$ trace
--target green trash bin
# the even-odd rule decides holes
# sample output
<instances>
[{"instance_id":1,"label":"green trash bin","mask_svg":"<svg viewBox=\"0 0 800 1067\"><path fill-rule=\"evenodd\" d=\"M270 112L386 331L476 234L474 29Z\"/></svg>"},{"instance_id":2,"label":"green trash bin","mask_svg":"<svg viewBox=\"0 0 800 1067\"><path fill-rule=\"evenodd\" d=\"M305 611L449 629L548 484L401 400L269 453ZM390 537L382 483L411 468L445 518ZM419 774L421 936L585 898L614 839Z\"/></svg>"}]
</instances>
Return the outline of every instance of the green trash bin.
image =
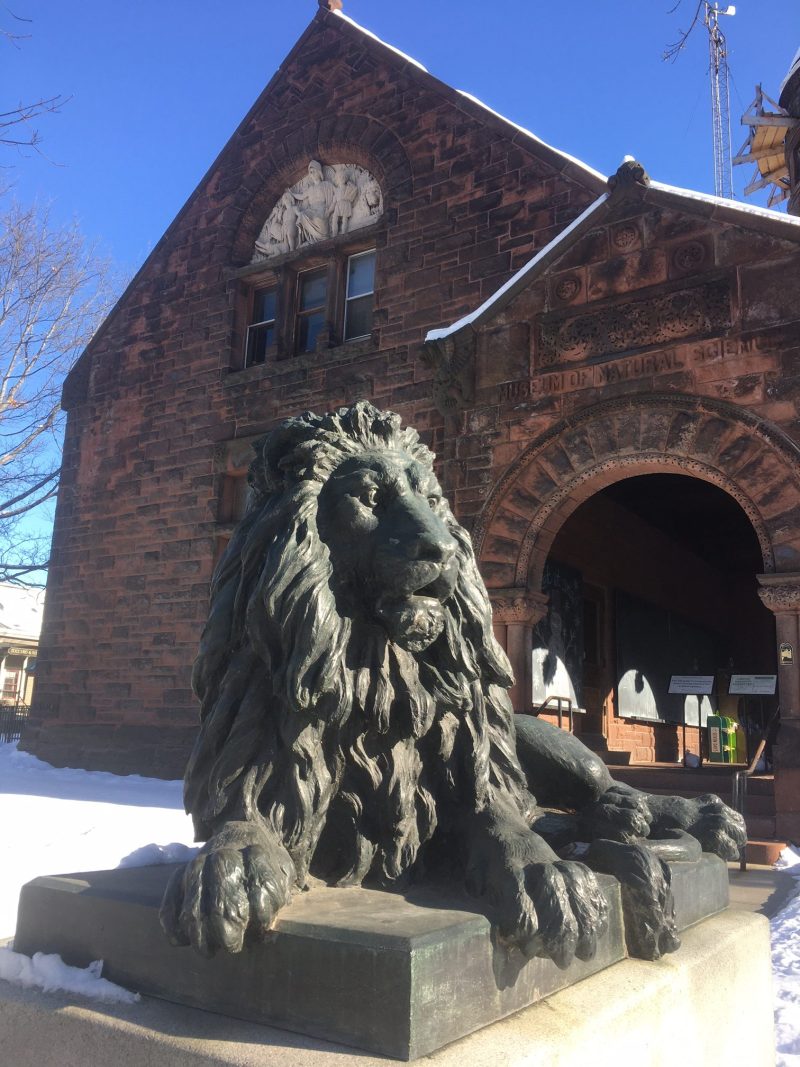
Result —
<instances>
[{"instance_id":1,"label":"green trash bin","mask_svg":"<svg viewBox=\"0 0 800 1067\"><path fill-rule=\"evenodd\" d=\"M734 763L736 759L736 721L726 716L714 715L707 718L708 756L710 762L719 763Z\"/></svg>"}]
</instances>

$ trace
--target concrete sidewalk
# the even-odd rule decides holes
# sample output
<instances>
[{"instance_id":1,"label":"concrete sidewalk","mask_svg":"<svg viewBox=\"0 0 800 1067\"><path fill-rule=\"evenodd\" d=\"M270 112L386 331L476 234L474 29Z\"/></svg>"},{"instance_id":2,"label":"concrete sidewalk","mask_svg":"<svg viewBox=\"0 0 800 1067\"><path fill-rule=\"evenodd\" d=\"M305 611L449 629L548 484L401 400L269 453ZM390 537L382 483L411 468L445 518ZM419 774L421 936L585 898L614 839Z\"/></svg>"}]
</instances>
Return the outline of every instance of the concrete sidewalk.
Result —
<instances>
[{"instance_id":1,"label":"concrete sidewalk","mask_svg":"<svg viewBox=\"0 0 800 1067\"><path fill-rule=\"evenodd\" d=\"M800 881L785 870L776 870L771 867L750 864L745 872L740 871L738 863L729 863L730 889L730 904L731 908L759 913L771 920L795 896L800 888Z\"/></svg>"}]
</instances>

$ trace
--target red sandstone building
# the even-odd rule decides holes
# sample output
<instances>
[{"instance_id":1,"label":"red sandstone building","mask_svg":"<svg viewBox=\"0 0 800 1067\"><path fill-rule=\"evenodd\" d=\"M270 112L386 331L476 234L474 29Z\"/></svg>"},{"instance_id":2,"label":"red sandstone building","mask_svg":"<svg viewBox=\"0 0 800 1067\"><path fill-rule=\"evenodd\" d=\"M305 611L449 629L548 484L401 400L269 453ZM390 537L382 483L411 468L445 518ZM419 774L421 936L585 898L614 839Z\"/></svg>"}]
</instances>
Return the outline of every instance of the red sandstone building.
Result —
<instances>
[{"instance_id":1,"label":"red sandstone building","mask_svg":"<svg viewBox=\"0 0 800 1067\"><path fill-rule=\"evenodd\" d=\"M24 745L51 762L172 776L181 773L197 714L188 682L215 559L243 505L250 441L288 415L369 399L412 422L439 457L441 481L459 519L470 529L495 609L497 631L515 666L517 710L560 696L576 706L575 729L597 748L643 760L677 761L698 748L697 701L667 693L670 675L713 675L716 689L701 709L736 713L751 741L774 709L771 698L736 699L727 695L730 674L778 674L782 724L778 747L778 834L800 836L800 219L661 185L629 161L609 180L443 83L324 4L127 290L66 381L63 404L69 413L35 701Z\"/></svg>"}]
</instances>

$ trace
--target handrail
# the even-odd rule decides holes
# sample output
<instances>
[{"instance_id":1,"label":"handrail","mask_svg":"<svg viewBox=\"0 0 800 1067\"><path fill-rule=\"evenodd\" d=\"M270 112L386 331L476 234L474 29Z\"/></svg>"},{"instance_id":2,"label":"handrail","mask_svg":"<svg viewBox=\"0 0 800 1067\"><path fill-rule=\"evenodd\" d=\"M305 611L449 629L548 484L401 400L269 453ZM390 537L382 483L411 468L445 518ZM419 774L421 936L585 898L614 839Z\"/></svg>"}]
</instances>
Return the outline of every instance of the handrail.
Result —
<instances>
[{"instance_id":1,"label":"handrail","mask_svg":"<svg viewBox=\"0 0 800 1067\"><path fill-rule=\"evenodd\" d=\"M747 782L754 774L766 747L772 729L780 713L780 705L778 705L768 721L764 729L751 761L745 769L734 772L732 783L732 807L745 819L745 814L747 794ZM747 841L740 849L739 859L741 872L747 871Z\"/></svg>"},{"instance_id":2,"label":"handrail","mask_svg":"<svg viewBox=\"0 0 800 1067\"><path fill-rule=\"evenodd\" d=\"M559 729L563 729L563 716L562 705L565 705L567 709L569 725L569 732L572 733L574 724L573 718L574 714L572 698L553 695L549 695L538 707L534 706L533 714L537 716L549 706L554 700L556 703L556 709L558 717L558 723Z\"/></svg>"}]
</instances>

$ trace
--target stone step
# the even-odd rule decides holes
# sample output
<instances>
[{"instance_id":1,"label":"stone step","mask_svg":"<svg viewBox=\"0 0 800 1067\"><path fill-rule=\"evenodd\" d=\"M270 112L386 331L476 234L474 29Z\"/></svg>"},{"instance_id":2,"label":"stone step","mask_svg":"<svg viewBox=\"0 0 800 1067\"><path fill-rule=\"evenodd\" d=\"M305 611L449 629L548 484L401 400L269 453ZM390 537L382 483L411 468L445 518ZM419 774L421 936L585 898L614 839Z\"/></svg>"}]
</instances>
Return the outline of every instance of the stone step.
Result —
<instances>
[{"instance_id":1,"label":"stone step","mask_svg":"<svg viewBox=\"0 0 800 1067\"><path fill-rule=\"evenodd\" d=\"M634 764L615 770L614 775L617 779L645 792L669 792L674 794L695 796L707 792L731 796L734 770L729 767L714 768L705 766L697 769L661 764ZM754 775L748 779L748 797L760 795L765 796L774 795L774 777L770 775Z\"/></svg>"},{"instance_id":2,"label":"stone step","mask_svg":"<svg viewBox=\"0 0 800 1067\"><path fill-rule=\"evenodd\" d=\"M779 857L781 852L786 846L786 842L772 839L761 839L753 837L748 839L746 857L748 865L773 866Z\"/></svg>"},{"instance_id":3,"label":"stone step","mask_svg":"<svg viewBox=\"0 0 800 1067\"><path fill-rule=\"evenodd\" d=\"M776 840L776 821L774 816L768 816L754 815L746 814L746 822L748 833L748 837L754 840Z\"/></svg>"}]
</instances>

